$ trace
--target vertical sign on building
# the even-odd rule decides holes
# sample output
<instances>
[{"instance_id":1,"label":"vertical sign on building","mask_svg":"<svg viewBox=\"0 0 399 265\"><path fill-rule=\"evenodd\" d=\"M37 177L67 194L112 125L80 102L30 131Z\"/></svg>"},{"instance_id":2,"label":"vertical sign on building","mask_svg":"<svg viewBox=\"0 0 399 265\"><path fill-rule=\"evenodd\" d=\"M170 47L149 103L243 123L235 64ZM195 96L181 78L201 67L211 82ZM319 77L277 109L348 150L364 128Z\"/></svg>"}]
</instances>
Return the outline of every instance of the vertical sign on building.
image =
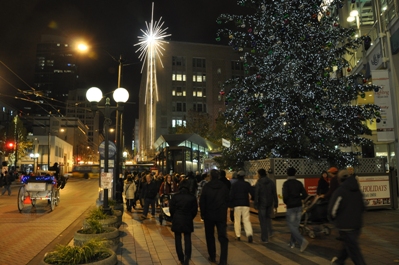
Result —
<instances>
[{"instance_id":1,"label":"vertical sign on building","mask_svg":"<svg viewBox=\"0 0 399 265\"><path fill-rule=\"evenodd\" d=\"M394 130L393 115L392 111L391 96L389 81L388 70L372 70L371 73L374 86L375 85L380 86L380 88L374 95L374 104L379 106L381 110L380 109L381 117L381 121L377 125L377 135L378 141L395 141Z\"/></svg>"}]
</instances>

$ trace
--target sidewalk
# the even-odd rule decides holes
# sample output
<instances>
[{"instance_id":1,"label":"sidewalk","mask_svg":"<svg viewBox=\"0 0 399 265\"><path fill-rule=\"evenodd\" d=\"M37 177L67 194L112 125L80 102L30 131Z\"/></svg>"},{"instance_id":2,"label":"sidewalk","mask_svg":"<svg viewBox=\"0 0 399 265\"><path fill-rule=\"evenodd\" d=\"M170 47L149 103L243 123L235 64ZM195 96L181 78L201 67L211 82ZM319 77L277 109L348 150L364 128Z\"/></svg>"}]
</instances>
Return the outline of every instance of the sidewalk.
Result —
<instances>
[{"instance_id":1,"label":"sidewalk","mask_svg":"<svg viewBox=\"0 0 399 265\"><path fill-rule=\"evenodd\" d=\"M307 250L301 254L298 248L290 249L287 244L290 235L284 218L273 219L273 224L276 234L267 245L259 242L260 236L259 222L256 215L250 214L254 232L254 243L247 243L244 231L242 234L242 241L236 241L232 222L228 222L229 251L228 260L228 265L249 264L253 265L264 264L286 264L317 265L330 264L331 258L337 254L341 243L335 239L338 234L333 228L331 235L317 237L313 239L306 237L310 244ZM170 228L170 223L159 224L158 218L140 221L141 209L132 213L125 212L123 216L123 223L120 228L121 238L121 246L117 249L118 264L160 265L179 264L174 245L174 235ZM365 213L365 227L362 234L360 243L363 253L368 264L399 264L399 210L379 210ZM209 264L203 225L198 214L194 221L194 232L192 236L193 249L190 264L197 265ZM219 253L219 245L217 241L217 253ZM349 259L347 264L353 264Z\"/></svg>"}]
</instances>

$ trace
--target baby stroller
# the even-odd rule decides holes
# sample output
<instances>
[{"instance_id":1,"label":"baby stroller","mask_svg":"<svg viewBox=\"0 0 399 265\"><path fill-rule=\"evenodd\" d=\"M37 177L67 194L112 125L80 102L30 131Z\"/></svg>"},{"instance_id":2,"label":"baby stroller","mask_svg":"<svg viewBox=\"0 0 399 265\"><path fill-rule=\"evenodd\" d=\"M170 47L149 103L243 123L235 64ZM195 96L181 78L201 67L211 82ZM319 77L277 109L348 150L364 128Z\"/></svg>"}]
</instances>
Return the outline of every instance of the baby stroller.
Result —
<instances>
[{"instance_id":1,"label":"baby stroller","mask_svg":"<svg viewBox=\"0 0 399 265\"><path fill-rule=\"evenodd\" d=\"M160 206L161 210L159 216L159 221L162 226L163 219L164 220L171 223L172 219L169 209L169 202L171 199L173 195L174 194L163 194L160 198Z\"/></svg>"},{"instance_id":2,"label":"baby stroller","mask_svg":"<svg viewBox=\"0 0 399 265\"><path fill-rule=\"evenodd\" d=\"M328 201L325 200L316 195L311 195L306 198L304 202L301 223L299 227L299 230L302 235L307 234L311 238L315 238L317 234L321 234L330 235L331 229L324 223L328 223L327 213L328 209Z\"/></svg>"}]
</instances>

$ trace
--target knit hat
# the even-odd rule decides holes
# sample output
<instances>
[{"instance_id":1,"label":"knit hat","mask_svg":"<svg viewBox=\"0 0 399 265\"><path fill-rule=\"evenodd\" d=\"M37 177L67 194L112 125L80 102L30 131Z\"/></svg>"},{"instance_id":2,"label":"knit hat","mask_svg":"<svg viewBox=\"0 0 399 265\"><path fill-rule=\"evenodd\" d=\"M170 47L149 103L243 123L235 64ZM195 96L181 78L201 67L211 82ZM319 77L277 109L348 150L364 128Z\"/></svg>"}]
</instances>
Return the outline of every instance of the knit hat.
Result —
<instances>
[{"instance_id":1,"label":"knit hat","mask_svg":"<svg viewBox=\"0 0 399 265\"><path fill-rule=\"evenodd\" d=\"M287 175L290 176L295 176L296 172L297 172L295 168L293 167L289 167L287 170Z\"/></svg>"},{"instance_id":2,"label":"knit hat","mask_svg":"<svg viewBox=\"0 0 399 265\"><path fill-rule=\"evenodd\" d=\"M328 171L330 173L336 174L338 171L339 170L335 167L331 167Z\"/></svg>"}]
</instances>

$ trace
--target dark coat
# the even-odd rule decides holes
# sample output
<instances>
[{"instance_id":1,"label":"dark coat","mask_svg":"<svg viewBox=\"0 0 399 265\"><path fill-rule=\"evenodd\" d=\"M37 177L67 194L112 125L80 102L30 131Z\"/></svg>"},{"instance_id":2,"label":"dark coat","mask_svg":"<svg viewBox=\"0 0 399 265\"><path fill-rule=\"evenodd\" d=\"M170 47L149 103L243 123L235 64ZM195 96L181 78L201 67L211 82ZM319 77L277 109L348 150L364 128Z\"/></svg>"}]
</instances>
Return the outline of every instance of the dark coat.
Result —
<instances>
[{"instance_id":1,"label":"dark coat","mask_svg":"<svg viewBox=\"0 0 399 265\"><path fill-rule=\"evenodd\" d=\"M219 181L220 180L221 181L226 185L229 190L231 189L231 182L225 177L220 177Z\"/></svg>"},{"instance_id":2,"label":"dark coat","mask_svg":"<svg viewBox=\"0 0 399 265\"><path fill-rule=\"evenodd\" d=\"M303 182L298 181L295 177L291 177L289 176L285 182L284 181L282 190L283 196L283 200L286 205L287 208L293 208L302 206L302 200L304 200L308 195L302 183Z\"/></svg>"},{"instance_id":3,"label":"dark coat","mask_svg":"<svg viewBox=\"0 0 399 265\"><path fill-rule=\"evenodd\" d=\"M279 207L278 206L278 200L275 183L269 178L266 176L260 178L257 182L255 186L255 194L254 205L256 209L265 209L272 206L275 208Z\"/></svg>"},{"instance_id":4,"label":"dark coat","mask_svg":"<svg viewBox=\"0 0 399 265\"><path fill-rule=\"evenodd\" d=\"M253 199L254 195L254 191L251 186L251 184L243 179L238 179L231 187L230 192L230 196L229 207L244 206L250 206L250 201L249 196L250 194Z\"/></svg>"},{"instance_id":5,"label":"dark coat","mask_svg":"<svg viewBox=\"0 0 399 265\"><path fill-rule=\"evenodd\" d=\"M319 195L326 194L329 190L329 183L322 177L324 176L321 176L318 182L317 191L317 195Z\"/></svg>"},{"instance_id":6,"label":"dark coat","mask_svg":"<svg viewBox=\"0 0 399 265\"><path fill-rule=\"evenodd\" d=\"M224 183L217 179L213 179L207 183L202 189L200 198L200 202L201 218L205 220L210 220L214 221L227 222L227 211L229 199L229 191Z\"/></svg>"},{"instance_id":7,"label":"dark coat","mask_svg":"<svg viewBox=\"0 0 399 265\"><path fill-rule=\"evenodd\" d=\"M198 184L196 179L194 175L189 175L187 178L189 188L189 192L194 195L198 194L197 193Z\"/></svg>"},{"instance_id":8,"label":"dark coat","mask_svg":"<svg viewBox=\"0 0 399 265\"><path fill-rule=\"evenodd\" d=\"M357 179L353 176L351 176L345 180L333 194L329 202L328 213L329 219L334 221L335 224L338 229L343 229L348 230L359 229L362 227L363 223L362 219L365 208L364 200L362 192L361 193Z\"/></svg>"},{"instance_id":9,"label":"dark coat","mask_svg":"<svg viewBox=\"0 0 399 265\"><path fill-rule=\"evenodd\" d=\"M340 185L338 179L338 178L339 177L335 176L330 179L329 188L328 192L324 195L324 199L327 200L329 200L335 191L339 186Z\"/></svg>"},{"instance_id":10,"label":"dark coat","mask_svg":"<svg viewBox=\"0 0 399 265\"><path fill-rule=\"evenodd\" d=\"M193 219L194 219L196 215L198 210L198 206L196 197L190 193L187 188L182 188L179 192L172 196L170 203L169 209L171 214L172 220L172 225L171 230L176 233L190 233L194 231Z\"/></svg>"},{"instance_id":11,"label":"dark coat","mask_svg":"<svg viewBox=\"0 0 399 265\"><path fill-rule=\"evenodd\" d=\"M157 196L158 192L157 184L152 179L150 183L144 182L142 186L141 193L141 198L145 199L143 198L153 199Z\"/></svg>"}]
</instances>

